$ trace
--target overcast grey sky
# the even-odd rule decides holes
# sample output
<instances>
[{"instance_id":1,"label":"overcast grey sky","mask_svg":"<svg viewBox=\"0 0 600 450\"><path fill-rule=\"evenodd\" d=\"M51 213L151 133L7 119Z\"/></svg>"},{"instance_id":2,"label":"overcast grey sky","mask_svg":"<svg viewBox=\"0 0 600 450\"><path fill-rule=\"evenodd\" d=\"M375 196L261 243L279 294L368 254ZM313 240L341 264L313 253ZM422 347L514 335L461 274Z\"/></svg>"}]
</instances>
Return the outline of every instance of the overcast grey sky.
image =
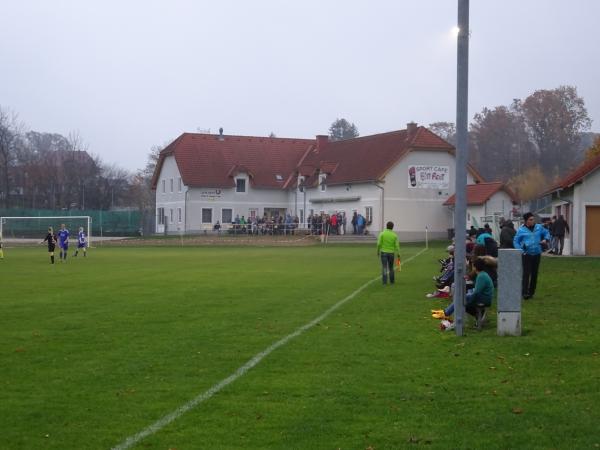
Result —
<instances>
[{"instance_id":1,"label":"overcast grey sky","mask_svg":"<svg viewBox=\"0 0 600 450\"><path fill-rule=\"evenodd\" d=\"M182 133L208 129L215 134L222 125L226 134L269 135L309 138L326 133L332 121L341 116L355 123L362 135L401 129L411 120L426 125L434 121L455 120L456 65L456 41L451 32L457 17L457 0L307 0L297 1L255 0L205 1L109 0L99 1L37 0L3 1L0 10L0 106L16 112L29 129L66 134L77 129L91 151L103 160L131 170L144 167L150 146L168 142ZM598 59L600 2L595 0L470 0L470 118L485 106L506 105L539 89L550 89L565 84L576 86L594 122L592 130L600 130L600 63Z\"/></svg>"}]
</instances>

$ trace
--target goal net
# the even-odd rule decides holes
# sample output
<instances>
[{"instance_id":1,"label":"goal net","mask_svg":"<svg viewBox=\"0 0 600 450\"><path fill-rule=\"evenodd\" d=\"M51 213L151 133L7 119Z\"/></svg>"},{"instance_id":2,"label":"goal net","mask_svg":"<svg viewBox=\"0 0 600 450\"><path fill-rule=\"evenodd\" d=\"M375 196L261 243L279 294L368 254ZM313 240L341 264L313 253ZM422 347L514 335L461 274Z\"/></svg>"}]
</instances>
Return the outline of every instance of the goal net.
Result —
<instances>
[{"instance_id":1,"label":"goal net","mask_svg":"<svg viewBox=\"0 0 600 450\"><path fill-rule=\"evenodd\" d=\"M55 216L39 217L35 217L0 217L0 236L3 243L23 245L36 245L45 238L49 227L52 227L56 234L60 228L61 224L65 224L66 228L70 231L70 240L71 246L76 245L79 228L82 226L87 237L88 246L91 246L91 216Z\"/></svg>"}]
</instances>

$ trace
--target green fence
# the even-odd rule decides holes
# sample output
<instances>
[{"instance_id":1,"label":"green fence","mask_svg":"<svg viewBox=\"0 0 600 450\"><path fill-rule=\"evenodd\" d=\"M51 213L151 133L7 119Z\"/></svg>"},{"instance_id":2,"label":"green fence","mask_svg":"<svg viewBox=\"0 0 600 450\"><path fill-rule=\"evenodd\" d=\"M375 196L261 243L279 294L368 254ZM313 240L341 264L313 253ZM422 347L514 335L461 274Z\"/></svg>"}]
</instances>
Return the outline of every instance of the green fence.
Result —
<instances>
[{"instance_id":1,"label":"green fence","mask_svg":"<svg viewBox=\"0 0 600 450\"><path fill-rule=\"evenodd\" d=\"M137 210L104 211L100 210L67 210L18 209L0 209L0 217L46 217L91 216L91 236L131 236L138 235L142 224L142 214ZM48 219L32 219L15 221L11 220L3 223L3 233L5 237L40 237L40 232L44 233L49 225L57 229L63 221L72 231L80 226L86 226L84 219L71 219L66 218L62 220L58 218L54 224Z\"/></svg>"}]
</instances>

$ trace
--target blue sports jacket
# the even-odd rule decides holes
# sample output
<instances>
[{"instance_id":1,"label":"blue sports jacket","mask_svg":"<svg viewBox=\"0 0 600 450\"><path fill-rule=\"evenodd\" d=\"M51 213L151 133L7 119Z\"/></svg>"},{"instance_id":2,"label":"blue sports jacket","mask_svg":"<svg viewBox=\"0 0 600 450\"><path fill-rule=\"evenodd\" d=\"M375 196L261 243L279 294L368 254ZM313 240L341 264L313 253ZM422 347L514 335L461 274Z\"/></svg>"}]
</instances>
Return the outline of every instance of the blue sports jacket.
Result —
<instances>
[{"instance_id":1,"label":"blue sports jacket","mask_svg":"<svg viewBox=\"0 0 600 450\"><path fill-rule=\"evenodd\" d=\"M519 228L513 240L514 248L522 250L525 254L532 255L538 255L542 253L542 249L540 243L543 239L550 241L551 238L548 230L539 224L535 224L533 231L523 225Z\"/></svg>"}]
</instances>

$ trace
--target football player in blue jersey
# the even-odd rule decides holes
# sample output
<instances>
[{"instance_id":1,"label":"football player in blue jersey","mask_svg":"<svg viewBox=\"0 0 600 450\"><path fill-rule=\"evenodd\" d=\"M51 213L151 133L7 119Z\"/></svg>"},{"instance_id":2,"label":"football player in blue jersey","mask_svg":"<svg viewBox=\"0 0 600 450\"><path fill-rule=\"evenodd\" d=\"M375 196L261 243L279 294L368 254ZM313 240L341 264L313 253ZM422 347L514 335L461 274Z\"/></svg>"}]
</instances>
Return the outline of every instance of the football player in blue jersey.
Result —
<instances>
[{"instance_id":1,"label":"football player in blue jersey","mask_svg":"<svg viewBox=\"0 0 600 450\"><path fill-rule=\"evenodd\" d=\"M63 223L58 233L58 241L60 250L60 254L59 254L61 262L66 262L68 250L69 241L68 241L70 233L66 228L66 225Z\"/></svg>"},{"instance_id":2,"label":"football player in blue jersey","mask_svg":"<svg viewBox=\"0 0 600 450\"><path fill-rule=\"evenodd\" d=\"M83 227L79 227L77 248L73 256L76 257L78 256L79 249L82 249L84 257L86 257L87 253L86 254L87 246L87 237L86 235Z\"/></svg>"}]
</instances>

